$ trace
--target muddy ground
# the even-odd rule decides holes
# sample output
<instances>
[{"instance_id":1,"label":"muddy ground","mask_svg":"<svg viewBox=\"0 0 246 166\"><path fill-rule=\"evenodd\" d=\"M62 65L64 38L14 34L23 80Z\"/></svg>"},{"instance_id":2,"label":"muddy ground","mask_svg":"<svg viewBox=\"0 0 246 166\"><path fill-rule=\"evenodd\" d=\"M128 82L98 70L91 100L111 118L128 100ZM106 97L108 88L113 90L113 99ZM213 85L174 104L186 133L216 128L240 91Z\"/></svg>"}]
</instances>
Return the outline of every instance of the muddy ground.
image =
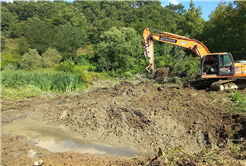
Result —
<instances>
[{"instance_id":1,"label":"muddy ground","mask_svg":"<svg viewBox=\"0 0 246 166\"><path fill-rule=\"evenodd\" d=\"M185 88L175 85L161 85L150 82L144 82L135 84L125 81L120 84L99 88L91 92L78 94L62 95L52 98L36 98L18 101L2 100L1 103L2 107L9 108L1 113L2 127L10 124L17 120L28 118L40 121L44 121L51 126L62 126L66 130L80 135L85 140L94 140L115 147L130 148L138 151L131 157L85 154L74 152L60 152L54 153L39 147L31 140L24 136L6 133L2 133L1 140L1 165L29 165L40 159L44 160L44 165L145 165L152 162L153 158L157 153L158 149L165 151L178 147L187 153L198 153L205 149L212 149L219 146L224 146L226 138L228 138L233 131L238 134L232 135L233 139L239 139L244 140L246 137L246 117L235 113L230 115L227 111L232 105L228 96L228 92L209 92L206 90L198 90L191 88ZM27 155L33 151L37 153L32 157ZM238 160L246 160L245 153Z\"/></svg>"}]
</instances>

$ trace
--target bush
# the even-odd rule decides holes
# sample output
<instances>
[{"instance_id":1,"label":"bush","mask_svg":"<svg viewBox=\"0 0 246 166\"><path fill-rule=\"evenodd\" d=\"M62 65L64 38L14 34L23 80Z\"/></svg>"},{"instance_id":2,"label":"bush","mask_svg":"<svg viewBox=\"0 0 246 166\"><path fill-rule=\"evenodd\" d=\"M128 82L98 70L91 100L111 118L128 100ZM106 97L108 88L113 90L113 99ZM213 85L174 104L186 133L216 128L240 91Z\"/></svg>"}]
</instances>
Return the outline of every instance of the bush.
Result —
<instances>
[{"instance_id":1,"label":"bush","mask_svg":"<svg viewBox=\"0 0 246 166\"><path fill-rule=\"evenodd\" d=\"M4 69L5 70L15 70L13 71L17 70L17 66L10 64L9 64L5 66Z\"/></svg>"},{"instance_id":2,"label":"bush","mask_svg":"<svg viewBox=\"0 0 246 166\"><path fill-rule=\"evenodd\" d=\"M55 70L62 71L74 74L78 76L80 81L80 82L88 84L93 81L99 79L101 79L101 76L98 74L94 72L88 72L88 70L92 70L93 66L79 66L75 65L73 61L64 61L59 64L55 65L54 68Z\"/></svg>"},{"instance_id":3,"label":"bush","mask_svg":"<svg viewBox=\"0 0 246 166\"><path fill-rule=\"evenodd\" d=\"M188 54L184 51L183 50L184 48L179 47L164 43L155 43L155 63L156 69L158 68L167 67L170 69L170 73L172 73L172 75L177 75L181 77L185 77L183 76L189 77L197 73L199 73L200 63L199 57L194 57L191 55L186 55Z\"/></svg>"},{"instance_id":4,"label":"bush","mask_svg":"<svg viewBox=\"0 0 246 166\"><path fill-rule=\"evenodd\" d=\"M60 63L60 62L62 59L62 57L56 49L48 48L45 53L42 54L43 59L44 63L44 67L46 68L50 68L54 66L56 64Z\"/></svg>"},{"instance_id":5,"label":"bush","mask_svg":"<svg viewBox=\"0 0 246 166\"><path fill-rule=\"evenodd\" d=\"M19 53L15 51L12 51L8 48L7 48L2 52L1 53L1 68L2 70L5 69L6 66L10 65L15 67L16 69L18 66L18 64L21 57Z\"/></svg>"},{"instance_id":6,"label":"bush","mask_svg":"<svg viewBox=\"0 0 246 166\"><path fill-rule=\"evenodd\" d=\"M41 68L43 67L43 60L42 58L35 49L30 49L28 53L25 53L19 62L20 65L22 69L29 70L31 70Z\"/></svg>"},{"instance_id":7,"label":"bush","mask_svg":"<svg viewBox=\"0 0 246 166\"><path fill-rule=\"evenodd\" d=\"M59 64L56 64L54 67L55 70L57 70L61 71L74 73L74 71L75 65L73 61L64 61Z\"/></svg>"}]
</instances>

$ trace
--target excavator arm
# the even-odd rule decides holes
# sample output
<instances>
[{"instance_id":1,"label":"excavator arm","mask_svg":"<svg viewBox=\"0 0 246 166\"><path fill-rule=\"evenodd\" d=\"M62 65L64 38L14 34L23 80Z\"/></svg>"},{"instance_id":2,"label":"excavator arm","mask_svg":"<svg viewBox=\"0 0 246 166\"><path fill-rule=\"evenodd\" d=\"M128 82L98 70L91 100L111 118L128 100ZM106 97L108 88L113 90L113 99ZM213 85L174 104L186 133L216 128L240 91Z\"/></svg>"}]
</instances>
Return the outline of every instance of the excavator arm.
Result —
<instances>
[{"instance_id":1,"label":"excavator arm","mask_svg":"<svg viewBox=\"0 0 246 166\"><path fill-rule=\"evenodd\" d=\"M191 50L197 54L200 58L201 61L202 57L208 54L210 54L210 52L204 44L197 40L193 39L187 37L174 34L160 31L148 28L145 28L143 34L143 46L145 58L147 57L149 58L149 62L150 64L146 68L147 71L150 72L148 69L151 68L153 72L155 72L154 65L154 45L153 41L155 40L156 41L167 43L178 46L190 49ZM160 34L151 33L150 30L153 31L160 33Z\"/></svg>"}]
</instances>

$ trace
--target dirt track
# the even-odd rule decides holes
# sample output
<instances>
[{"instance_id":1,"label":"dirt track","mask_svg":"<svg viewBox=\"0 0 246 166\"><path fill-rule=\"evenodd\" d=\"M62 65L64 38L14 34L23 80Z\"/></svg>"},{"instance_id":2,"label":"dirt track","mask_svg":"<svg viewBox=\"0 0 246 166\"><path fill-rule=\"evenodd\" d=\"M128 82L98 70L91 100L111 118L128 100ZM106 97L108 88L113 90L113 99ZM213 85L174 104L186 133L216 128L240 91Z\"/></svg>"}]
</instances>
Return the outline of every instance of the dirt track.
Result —
<instances>
[{"instance_id":1,"label":"dirt track","mask_svg":"<svg viewBox=\"0 0 246 166\"><path fill-rule=\"evenodd\" d=\"M25 100L16 102L12 101L2 100L2 105L7 107L15 104L16 108L2 112L2 126L8 124L17 119L23 119L28 117L36 120L47 121L49 125L64 126L68 130L81 135L86 140L97 140L101 142L112 146L132 148L138 150L138 154L155 154L154 150L160 148L164 150L170 149L176 147L180 147L186 151L193 152L198 152L203 149L217 146L227 136L229 128L225 126L228 122L226 109L232 106L225 94L230 92L225 92L209 93L205 90L185 89L175 86L166 85L156 86L149 82L134 84L130 82L124 82L110 87L99 88L89 93L66 96L64 95L52 99L42 98L37 98L30 100ZM73 165L99 165L108 165L117 161L119 165L125 163L136 165L142 163L138 157L131 160L123 159L118 159L113 157L97 156L72 152L52 153L37 147L21 136L11 136L4 134L2 136L2 164L13 165L9 163L17 162L17 165L23 165L41 159L45 160L45 165L64 165L68 164ZM244 133L246 130L246 118L235 115L230 120L230 124L236 126L235 130L243 137L246 137ZM26 155L30 149L37 149L40 156L34 159L26 157ZM13 153L19 153L21 150L21 155L14 156Z\"/></svg>"}]
</instances>

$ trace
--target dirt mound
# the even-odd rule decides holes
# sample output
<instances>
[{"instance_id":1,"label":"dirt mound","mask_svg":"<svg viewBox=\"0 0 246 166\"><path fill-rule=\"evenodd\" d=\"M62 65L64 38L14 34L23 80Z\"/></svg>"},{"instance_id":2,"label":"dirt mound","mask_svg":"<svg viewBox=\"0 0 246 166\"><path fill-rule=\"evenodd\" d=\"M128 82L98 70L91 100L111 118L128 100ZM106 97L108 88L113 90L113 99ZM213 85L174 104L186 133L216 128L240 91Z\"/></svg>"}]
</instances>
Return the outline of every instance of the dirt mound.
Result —
<instances>
[{"instance_id":1,"label":"dirt mound","mask_svg":"<svg viewBox=\"0 0 246 166\"><path fill-rule=\"evenodd\" d=\"M155 73L155 77L154 77L157 82L160 83L164 83L166 81L169 74L169 68L164 67L162 68L158 68Z\"/></svg>"}]
</instances>

